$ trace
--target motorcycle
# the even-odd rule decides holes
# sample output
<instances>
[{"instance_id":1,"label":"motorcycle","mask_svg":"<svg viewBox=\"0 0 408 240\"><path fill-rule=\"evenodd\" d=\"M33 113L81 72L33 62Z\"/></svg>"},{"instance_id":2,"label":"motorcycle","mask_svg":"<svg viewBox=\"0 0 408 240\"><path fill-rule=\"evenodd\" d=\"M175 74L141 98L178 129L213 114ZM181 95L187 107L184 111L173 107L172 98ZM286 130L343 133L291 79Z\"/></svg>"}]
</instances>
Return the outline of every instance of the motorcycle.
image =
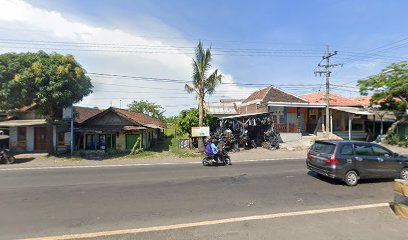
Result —
<instances>
[{"instance_id":1,"label":"motorcycle","mask_svg":"<svg viewBox=\"0 0 408 240\"><path fill-rule=\"evenodd\" d=\"M220 147L219 150L218 160L216 161L214 161L214 159L213 155L210 155L203 153L202 162L203 166L218 166L218 162L222 162L220 163L225 166L227 165L231 165L231 160L228 154L228 151L224 148L226 147Z\"/></svg>"},{"instance_id":2,"label":"motorcycle","mask_svg":"<svg viewBox=\"0 0 408 240\"><path fill-rule=\"evenodd\" d=\"M225 147L222 147L219 151L219 160L225 165L232 165L230 157L228 154L228 152Z\"/></svg>"},{"instance_id":3,"label":"motorcycle","mask_svg":"<svg viewBox=\"0 0 408 240\"><path fill-rule=\"evenodd\" d=\"M4 149L0 151L0 163L6 164L10 164L15 162L15 157L11 154L9 149Z\"/></svg>"}]
</instances>

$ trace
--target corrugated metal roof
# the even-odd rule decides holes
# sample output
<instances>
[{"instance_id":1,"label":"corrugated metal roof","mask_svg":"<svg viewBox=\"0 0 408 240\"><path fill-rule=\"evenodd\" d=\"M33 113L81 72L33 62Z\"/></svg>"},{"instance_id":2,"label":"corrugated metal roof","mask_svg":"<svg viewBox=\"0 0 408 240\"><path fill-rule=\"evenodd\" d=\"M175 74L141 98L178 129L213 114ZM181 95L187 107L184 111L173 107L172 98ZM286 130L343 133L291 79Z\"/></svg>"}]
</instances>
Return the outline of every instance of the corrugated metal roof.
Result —
<instances>
[{"instance_id":1,"label":"corrugated metal roof","mask_svg":"<svg viewBox=\"0 0 408 240\"><path fill-rule=\"evenodd\" d=\"M350 107L330 107L330 109L332 109L349 113L360 115L374 115L374 113L366 111L366 110L360 108Z\"/></svg>"},{"instance_id":2,"label":"corrugated metal roof","mask_svg":"<svg viewBox=\"0 0 408 240\"><path fill-rule=\"evenodd\" d=\"M217 115L218 114L226 115L237 114L237 112L235 106L239 105L242 102L213 102L215 103L210 103L206 104L206 109L209 114Z\"/></svg>"}]
</instances>

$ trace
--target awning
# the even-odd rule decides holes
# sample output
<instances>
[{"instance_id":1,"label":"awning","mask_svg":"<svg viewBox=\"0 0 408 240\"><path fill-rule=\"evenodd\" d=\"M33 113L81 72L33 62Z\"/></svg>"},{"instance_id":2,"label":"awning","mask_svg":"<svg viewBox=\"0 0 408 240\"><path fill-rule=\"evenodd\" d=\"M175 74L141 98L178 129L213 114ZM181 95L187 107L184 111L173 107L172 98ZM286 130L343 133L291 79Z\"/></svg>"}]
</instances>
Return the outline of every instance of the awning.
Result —
<instances>
[{"instance_id":1,"label":"awning","mask_svg":"<svg viewBox=\"0 0 408 240\"><path fill-rule=\"evenodd\" d=\"M9 138L9 136L7 135L0 135L0 140L10 139Z\"/></svg>"},{"instance_id":2,"label":"awning","mask_svg":"<svg viewBox=\"0 0 408 240\"><path fill-rule=\"evenodd\" d=\"M273 107L295 107L312 108L325 108L326 106L326 104L314 103L309 103L291 102L268 102L267 105Z\"/></svg>"},{"instance_id":3,"label":"awning","mask_svg":"<svg viewBox=\"0 0 408 240\"><path fill-rule=\"evenodd\" d=\"M358 115L375 115L374 113L366 111L366 110L360 108L350 107L330 107L330 109L341 111Z\"/></svg>"},{"instance_id":4,"label":"awning","mask_svg":"<svg viewBox=\"0 0 408 240\"><path fill-rule=\"evenodd\" d=\"M221 119L230 119L244 117L253 116L265 114L271 114L273 113L266 112L266 113L264 112L262 113L251 113L247 114L235 115L223 117L218 118Z\"/></svg>"},{"instance_id":5,"label":"awning","mask_svg":"<svg viewBox=\"0 0 408 240\"><path fill-rule=\"evenodd\" d=\"M124 126L123 129L125 131L130 131L143 130L147 129L146 127L132 126Z\"/></svg>"},{"instance_id":6,"label":"awning","mask_svg":"<svg viewBox=\"0 0 408 240\"><path fill-rule=\"evenodd\" d=\"M33 119L29 120L12 120L4 121L0 122L0 127L12 127L29 126L46 125L47 123L45 119Z\"/></svg>"}]
</instances>

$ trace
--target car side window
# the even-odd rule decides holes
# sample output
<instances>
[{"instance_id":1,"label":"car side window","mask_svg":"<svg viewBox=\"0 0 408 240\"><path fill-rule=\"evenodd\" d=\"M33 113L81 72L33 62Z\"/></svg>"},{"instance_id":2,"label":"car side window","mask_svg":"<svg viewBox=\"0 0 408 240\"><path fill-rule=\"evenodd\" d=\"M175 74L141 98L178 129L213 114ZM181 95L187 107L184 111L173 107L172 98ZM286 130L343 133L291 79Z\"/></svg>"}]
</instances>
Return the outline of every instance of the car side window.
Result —
<instances>
[{"instance_id":1,"label":"car side window","mask_svg":"<svg viewBox=\"0 0 408 240\"><path fill-rule=\"evenodd\" d=\"M375 155L378 156L387 156L385 157L389 156L387 157L391 156L391 153L387 150L383 148L377 146L373 146L372 148L374 152Z\"/></svg>"},{"instance_id":2,"label":"car side window","mask_svg":"<svg viewBox=\"0 0 408 240\"><path fill-rule=\"evenodd\" d=\"M353 145L351 144L345 144L347 145L343 145L340 151L340 154L343 155L353 155Z\"/></svg>"},{"instance_id":3,"label":"car side window","mask_svg":"<svg viewBox=\"0 0 408 240\"><path fill-rule=\"evenodd\" d=\"M362 145L356 144L354 147L355 154L358 156L373 156L374 154L371 146L367 145Z\"/></svg>"}]
</instances>

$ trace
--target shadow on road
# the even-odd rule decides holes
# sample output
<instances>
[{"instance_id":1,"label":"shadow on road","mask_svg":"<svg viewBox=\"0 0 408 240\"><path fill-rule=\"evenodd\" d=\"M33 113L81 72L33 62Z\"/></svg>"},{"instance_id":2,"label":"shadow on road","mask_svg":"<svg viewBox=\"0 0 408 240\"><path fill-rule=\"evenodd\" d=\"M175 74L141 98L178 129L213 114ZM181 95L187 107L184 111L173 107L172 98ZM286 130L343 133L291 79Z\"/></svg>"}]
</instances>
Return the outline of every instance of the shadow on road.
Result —
<instances>
[{"instance_id":1,"label":"shadow on road","mask_svg":"<svg viewBox=\"0 0 408 240\"><path fill-rule=\"evenodd\" d=\"M330 178L316 173L312 171L310 171L307 173L310 177L311 176L324 182L328 183L332 185L346 185L341 180L335 179ZM393 182L394 180L395 179L390 179L386 178L388 179L360 179L358 182L358 184L365 184L376 183Z\"/></svg>"}]
</instances>

